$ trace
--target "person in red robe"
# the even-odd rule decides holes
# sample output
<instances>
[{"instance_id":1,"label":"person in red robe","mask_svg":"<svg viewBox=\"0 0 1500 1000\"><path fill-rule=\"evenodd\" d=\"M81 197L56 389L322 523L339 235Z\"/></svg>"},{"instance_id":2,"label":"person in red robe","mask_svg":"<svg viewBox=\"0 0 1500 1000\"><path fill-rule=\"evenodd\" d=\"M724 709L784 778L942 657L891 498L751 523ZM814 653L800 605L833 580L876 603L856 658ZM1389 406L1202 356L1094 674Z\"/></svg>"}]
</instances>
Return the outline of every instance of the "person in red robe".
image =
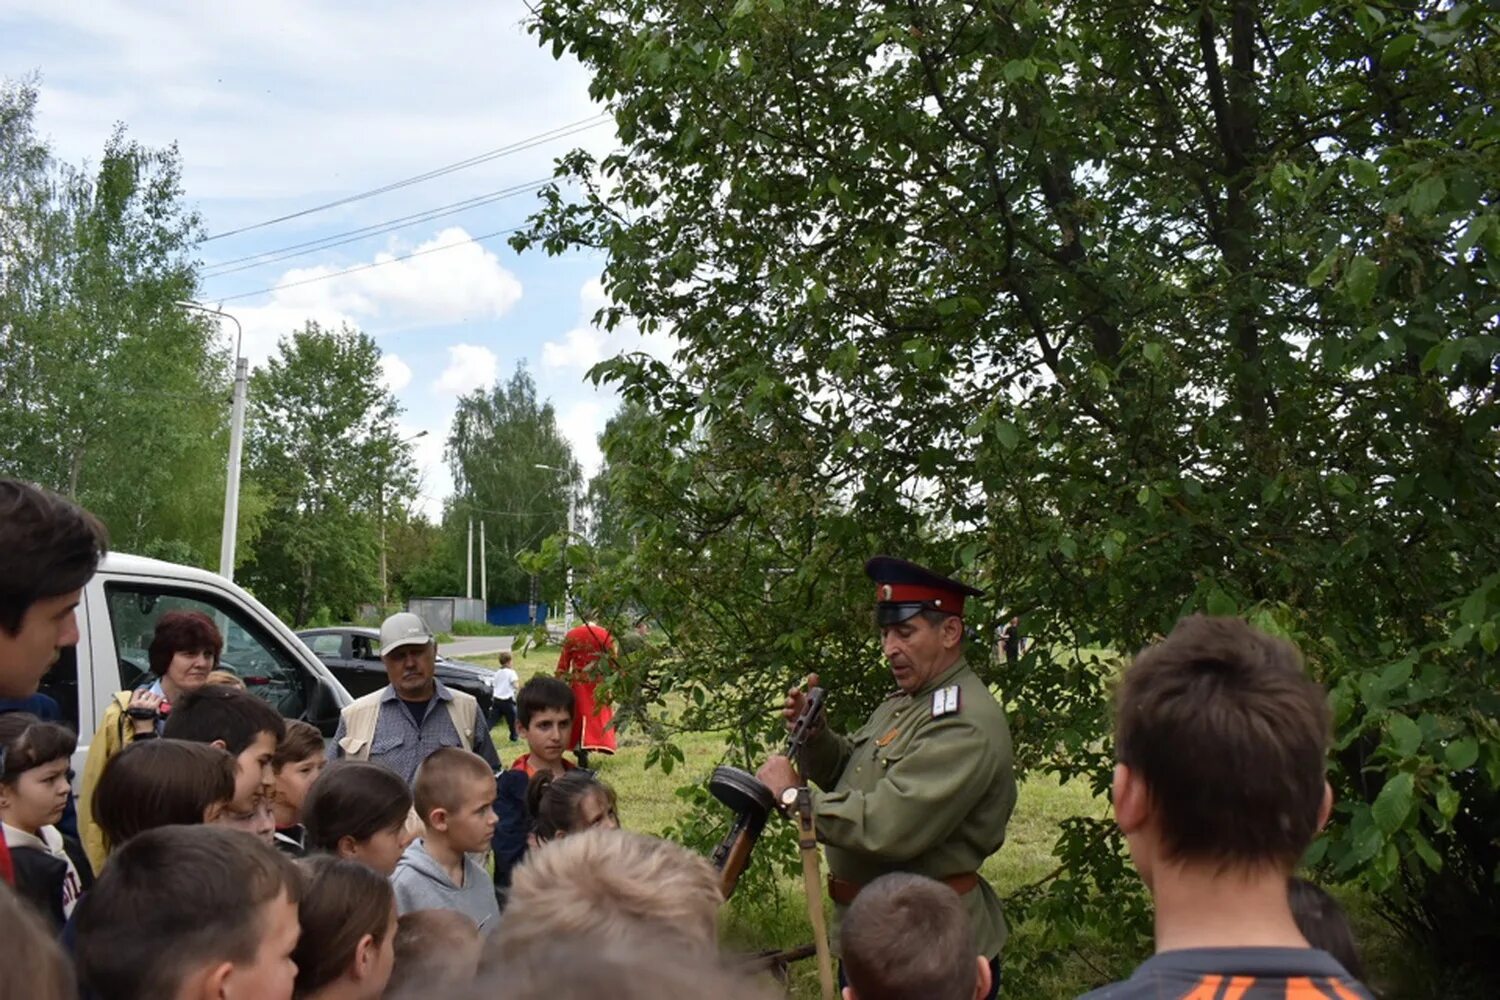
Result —
<instances>
[{"instance_id":1,"label":"person in red robe","mask_svg":"<svg viewBox=\"0 0 1500 1000\"><path fill-rule=\"evenodd\" d=\"M575 707L569 747L575 754L580 766L587 767L588 754L595 751L613 755L616 749L616 735L611 727L613 709L596 701L596 689L604 671L614 667L614 641L610 633L601 625L585 623L570 630L565 636L556 675L568 683L574 695Z\"/></svg>"}]
</instances>

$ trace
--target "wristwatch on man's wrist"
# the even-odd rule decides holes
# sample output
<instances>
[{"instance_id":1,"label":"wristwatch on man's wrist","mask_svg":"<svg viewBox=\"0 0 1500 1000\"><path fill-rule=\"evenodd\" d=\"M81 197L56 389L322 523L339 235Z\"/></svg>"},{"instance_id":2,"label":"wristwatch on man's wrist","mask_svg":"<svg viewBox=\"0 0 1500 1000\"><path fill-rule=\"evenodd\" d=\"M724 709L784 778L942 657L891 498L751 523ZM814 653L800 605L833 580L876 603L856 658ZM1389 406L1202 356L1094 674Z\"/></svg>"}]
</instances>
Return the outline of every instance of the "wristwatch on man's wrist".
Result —
<instances>
[{"instance_id":1,"label":"wristwatch on man's wrist","mask_svg":"<svg viewBox=\"0 0 1500 1000\"><path fill-rule=\"evenodd\" d=\"M790 816L796 807L799 793L799 787L794 785L784 789L781 794L779 804L783 812Z\"/></svg>"}]
</instances>

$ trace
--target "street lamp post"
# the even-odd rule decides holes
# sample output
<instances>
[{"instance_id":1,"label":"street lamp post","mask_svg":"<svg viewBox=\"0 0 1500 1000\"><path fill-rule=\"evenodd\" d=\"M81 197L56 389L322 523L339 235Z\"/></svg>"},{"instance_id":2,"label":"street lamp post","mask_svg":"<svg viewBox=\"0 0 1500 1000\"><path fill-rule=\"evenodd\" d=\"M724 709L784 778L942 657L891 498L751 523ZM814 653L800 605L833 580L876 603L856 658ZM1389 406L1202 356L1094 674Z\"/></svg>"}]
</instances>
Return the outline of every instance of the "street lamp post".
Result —
<instances>
[{"instance_id":1,"label":"street lamp post","mask_svg":"<svg viewBox=\"0 0 1500 1000\"><path fill-rule=\"evenodd\" d=\"M568 491L567 532L563 552L565 568L564 623L565 632L572 627L571 587L573 578L573 569L567 553L567 547L571 542L575 527L575 495L571 482L565 481ZM567 475L567 470L540 463L534 463L535 468L554 472L561 478Z\"/></svg>"},{"instance_id":2,"label":"street lamp post","mask_svg":"<svg viewBox=\"0 0 1500 1000\"><path fill-rule=\"evenodd\" d=\"M228 319L236 326L235 360L236 364L232 402L230 440L219 566L219 574L232 582L234 575L240 475L248 378L248 360L241 355L242 325L233 315L199 303L185 300L175 303L180 307L199 311Z\"/></svg>"}]
</instances>

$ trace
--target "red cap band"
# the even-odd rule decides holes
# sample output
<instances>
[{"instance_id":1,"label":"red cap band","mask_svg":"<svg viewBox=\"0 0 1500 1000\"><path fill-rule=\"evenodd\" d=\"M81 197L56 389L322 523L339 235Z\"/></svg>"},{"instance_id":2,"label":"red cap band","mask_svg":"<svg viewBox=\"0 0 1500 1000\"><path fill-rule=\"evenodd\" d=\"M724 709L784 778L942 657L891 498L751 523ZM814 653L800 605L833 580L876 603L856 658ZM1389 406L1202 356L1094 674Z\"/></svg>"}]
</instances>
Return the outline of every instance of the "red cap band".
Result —
<instances>
[{"instance_id":1,"label":"red cap band","mask_svg":"<svg viewBox=\"0 0 1500 1000\"><path fill-rule=\"evenodd\" d=\"M883 603L928 603L941 610L955 614L962 614L964 602L964 595L947 590L916 584L887 583L876 585L876 601Z\"/></svg>"}]
</instances>

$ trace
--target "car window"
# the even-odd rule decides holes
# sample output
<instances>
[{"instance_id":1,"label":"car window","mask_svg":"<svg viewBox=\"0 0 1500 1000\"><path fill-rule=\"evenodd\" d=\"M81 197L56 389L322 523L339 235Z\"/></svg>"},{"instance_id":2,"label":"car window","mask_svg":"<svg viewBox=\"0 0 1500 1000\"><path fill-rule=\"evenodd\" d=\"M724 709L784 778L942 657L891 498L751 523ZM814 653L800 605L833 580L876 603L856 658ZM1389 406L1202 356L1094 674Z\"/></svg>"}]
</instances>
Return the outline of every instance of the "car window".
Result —
<instances>
[{"instance_id":1,"label":"car window","mask_svg":"<svg viewBox=\"0 0 1500 1000\"><path fill-rule=\"evenodd\" d=\"M339 634L320 634L304 638L304 640L314 653L322 657L337 657L341 656L342 638Z\"/></svg>"},{"instance_id":2,"label":"car window","mask_svg":"<svg viewBox=\"0 0 1500 1000\"><path fill-rule=\"evenodd\" d=\"M208 615L217 625L225 641L219 667L241 678L251 692L291 719L301 717L306 707L307 679L301 667L255 622L238 609L207 594L145 584L106 583L106 600L118 655L121 689L131 689L151 683L148 652L157 620L168 611L197 611Z\"/></svg>"},{"instance_id":3,"label":"car window","mask_svg":"<svg viewBox=\"0 0 1500 1000\"><path fill-rule=\"evenodd\" d=\"M79 708L77 658L76 646L60 648L57 659L40 683L38 693L26 699L2 699L0 711L26 711L47 720L60 722L77 732L79 728Z\"/></svg>"},{"instance_id":4,"label":"car window","mask_svg":"<svg viewBox=\"0 0 1500 1000\"><path fill-rule=\"evenodd\" d=\"M380 662L380 657L375 640L368 636L357 634L351 636L351 657L358 660Z\"/></svg>"}]
</instances>

